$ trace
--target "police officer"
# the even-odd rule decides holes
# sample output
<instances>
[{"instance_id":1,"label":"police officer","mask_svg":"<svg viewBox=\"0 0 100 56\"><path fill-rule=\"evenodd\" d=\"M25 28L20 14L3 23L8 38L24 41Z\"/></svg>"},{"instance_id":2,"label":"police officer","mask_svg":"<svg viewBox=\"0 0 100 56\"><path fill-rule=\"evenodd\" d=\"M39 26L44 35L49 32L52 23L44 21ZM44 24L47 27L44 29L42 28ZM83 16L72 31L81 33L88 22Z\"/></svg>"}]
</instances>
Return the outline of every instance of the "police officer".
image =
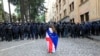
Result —
<instances>
[{"instance_id":1,"label":"police officer","mask_svg":"<svg viewBox=\"0 0 100 56\"><path fill-rule=\"evenodd\" d=\"M13 34L13 38L14 40L18 40L19 38L19 27L17 23L15 25L14 24L12 28Z\"/></svg>"},{"instance_id":2,"label":"police officer","mask_svg":"<svg viewBox=\"0 0 100 56\"><path fill-rule=\"evenodd\" d=\"M35 37L35 25L34 27L35 23L31 23L30 29L31 31L31 36L33 40Z\"/></svg>"},{"instance_id":3,"label":"police officer","mask_svg":"<svg viewBox=\"0 0 100 56\"><path fill-rule=\"evenodd\" d=\"M10 22L7 26L6 31L6 40L8 41L12 41L12 26Z\"/></svg>"}]
</instances>

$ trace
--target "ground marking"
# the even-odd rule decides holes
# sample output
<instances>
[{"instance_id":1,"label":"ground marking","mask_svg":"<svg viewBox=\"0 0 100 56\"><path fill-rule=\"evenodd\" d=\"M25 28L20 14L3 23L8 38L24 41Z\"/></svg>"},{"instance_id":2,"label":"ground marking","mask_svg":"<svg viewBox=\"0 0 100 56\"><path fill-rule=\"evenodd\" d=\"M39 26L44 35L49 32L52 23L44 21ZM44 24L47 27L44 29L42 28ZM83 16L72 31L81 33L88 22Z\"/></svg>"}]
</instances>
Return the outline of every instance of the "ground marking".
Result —
<instances>
[{"instance_id":1,"label":"ground marking","mask_svg":"<svg viewBox=\"0 0 100 56\"><path fill-rule=\"evenodd\" d=\"M30 42L22 44L16 46L8 47L10 48L1 49L0 52L1 52L12 49L23 46L29 44L33 43L35 41L31 41L33 42Z\"/></svg>"}]
</instances>

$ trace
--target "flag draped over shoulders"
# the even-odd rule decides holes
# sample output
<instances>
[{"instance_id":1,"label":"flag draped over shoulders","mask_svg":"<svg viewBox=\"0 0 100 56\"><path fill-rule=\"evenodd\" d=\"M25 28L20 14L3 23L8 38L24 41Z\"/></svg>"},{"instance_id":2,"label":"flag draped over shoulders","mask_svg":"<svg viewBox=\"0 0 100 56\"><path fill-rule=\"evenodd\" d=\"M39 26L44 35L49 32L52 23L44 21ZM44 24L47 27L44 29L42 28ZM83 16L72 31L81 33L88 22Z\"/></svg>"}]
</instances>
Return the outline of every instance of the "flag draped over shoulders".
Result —
<instances>
[{"instance_id":1,"label":"flag draped over shoulders","mask_svg":"<svg viewBox=\"0 0 100 56\"><path fill-rule=\"evenodd\" d=\"M53 32L52 28L49 28L46 32L46 39L48 47L48 52L50 52L51 53L56 51L58 42L58 37L57 33Z\"/></svg>"}]
</instances>

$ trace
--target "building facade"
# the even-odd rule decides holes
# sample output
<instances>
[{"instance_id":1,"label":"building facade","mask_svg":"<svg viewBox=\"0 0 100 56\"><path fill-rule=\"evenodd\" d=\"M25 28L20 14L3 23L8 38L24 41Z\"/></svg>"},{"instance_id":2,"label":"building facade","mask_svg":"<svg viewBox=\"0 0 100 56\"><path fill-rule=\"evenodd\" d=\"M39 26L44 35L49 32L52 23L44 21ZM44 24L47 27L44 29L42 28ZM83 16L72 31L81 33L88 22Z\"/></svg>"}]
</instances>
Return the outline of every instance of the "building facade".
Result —
<instances>
[{"instance_id":1,"label":"building facade","mask_svg":"<svg viewBox=\"0 0 100 56\"><path fill-rule=\"evenodd\" d=\"M97 21L100 20L100 0L56 0L55 4L54 4L51 6L55 6L51 9L55 11L51 11L55 14L52 16L51 16L53 21L57 22L62 20L63 19L67 19L64 21L69 21L77 23L88 22L89 20L89 22L93 21ZM51 12L50 14L52 14Z\"/></svg>"},{"instance_id":2,"label":"building facade","mask_svg":"<svg viewBox=\"0 0 100 56\"><path fill-rule=\"evenodd\" d=\"M54 9L55 11L55 6L54 8L56 1L57 0L47 0L45 1L46 3L47 12L45 16L46 16L46 20L45 18L46 22L53 21L53 18L55 14Z\"/></svg>"}]
</instances>

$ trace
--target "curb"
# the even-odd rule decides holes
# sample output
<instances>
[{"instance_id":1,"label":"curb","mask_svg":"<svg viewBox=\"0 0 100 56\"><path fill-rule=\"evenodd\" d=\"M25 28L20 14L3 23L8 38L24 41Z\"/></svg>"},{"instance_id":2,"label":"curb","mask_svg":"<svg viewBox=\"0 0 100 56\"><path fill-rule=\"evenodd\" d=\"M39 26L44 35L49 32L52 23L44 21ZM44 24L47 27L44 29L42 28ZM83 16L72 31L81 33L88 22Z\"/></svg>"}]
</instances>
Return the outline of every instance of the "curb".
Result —
<instances>
[{"instance_id":1,"label":"curb","mask_svg":"<svg viewBox=\"0 0 100 56\"><path fill-rule=\"evenodd\" d=\"M94 38L90 36L85 37L91 40L98 41L100 41L99 39Z\"/></svg>"}]
</instances>

